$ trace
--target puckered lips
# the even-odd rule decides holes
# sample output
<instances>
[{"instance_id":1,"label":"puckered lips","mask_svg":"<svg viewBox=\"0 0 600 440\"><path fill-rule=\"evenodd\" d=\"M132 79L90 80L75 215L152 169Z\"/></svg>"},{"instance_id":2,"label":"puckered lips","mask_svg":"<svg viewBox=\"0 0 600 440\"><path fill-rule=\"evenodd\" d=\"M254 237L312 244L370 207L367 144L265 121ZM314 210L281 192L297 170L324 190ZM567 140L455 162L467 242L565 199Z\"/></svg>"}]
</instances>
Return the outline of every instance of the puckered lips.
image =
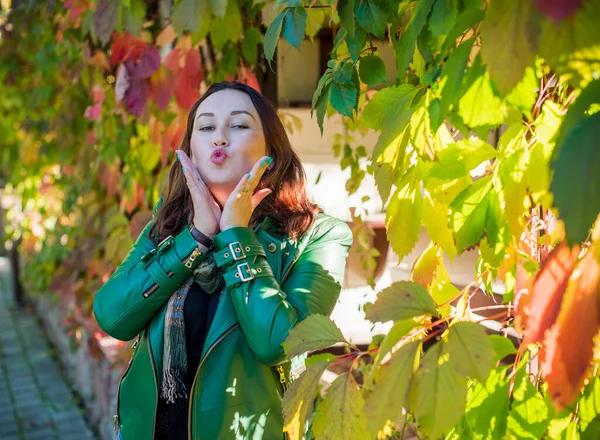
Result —
<instances>
[{"instance_id":1,"label":"puckered lips","mask_svg":"<svg viewBox=\"0 0 600 440\"><path fill-rule=\"evenodd\" d=\"M212 152L211 157L211 161L216 164L222 164L225 160L228 157L224 148L222 147L216 147Z\"/></svg>"}]
</instances>

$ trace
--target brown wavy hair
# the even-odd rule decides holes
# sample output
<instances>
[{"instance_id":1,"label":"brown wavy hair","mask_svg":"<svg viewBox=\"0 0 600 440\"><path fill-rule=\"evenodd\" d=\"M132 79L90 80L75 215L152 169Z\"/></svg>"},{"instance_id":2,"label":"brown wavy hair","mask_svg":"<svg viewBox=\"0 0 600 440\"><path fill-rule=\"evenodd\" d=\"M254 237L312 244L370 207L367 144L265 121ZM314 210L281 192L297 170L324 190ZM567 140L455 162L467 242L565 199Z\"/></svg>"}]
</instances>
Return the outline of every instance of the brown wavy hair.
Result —
<instances>
[{"instance_id":1,"label":"brown wavy hair","mask_svg":"<svg viewBox=\"0 0 600 440\"><path fill-rule=\"evenodd\" d=\"M255 227L267 216L272 217L274 233L287 236L292 239L298 239L310 228L318 213L324 211L319 205L309 202L306 190L306 175L299 158L292 148L286 132L273 104L253 88L238 82L221 82L213 84L194 104L189 112L186 130L179 144L179 148L191 158L190 143L196 111L198 107L207 97L221 90L231 89L240 91L248 95L260 117L266 142L266 152L273 160L274 167L264 174L256 189L270 188L273 192L256 207L251 217L249 227ZM155 222L150 231L150 235L157 243L169 235L175 235L187 224L187 220L193 213L193 202L180 165L176 159L170 169L166 196L156 213Z\"/></svg>"}]
</instances>

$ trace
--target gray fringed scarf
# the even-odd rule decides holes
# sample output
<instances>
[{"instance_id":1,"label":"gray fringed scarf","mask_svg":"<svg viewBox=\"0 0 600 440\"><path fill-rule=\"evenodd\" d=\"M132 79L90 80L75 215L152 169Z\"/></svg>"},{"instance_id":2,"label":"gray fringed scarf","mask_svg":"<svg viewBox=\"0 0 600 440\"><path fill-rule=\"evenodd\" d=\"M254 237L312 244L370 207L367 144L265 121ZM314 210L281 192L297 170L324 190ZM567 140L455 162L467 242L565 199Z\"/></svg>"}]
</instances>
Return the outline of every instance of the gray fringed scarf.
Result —
<instances>
[{"instance_id":1,"label":"gray fringed scarf","mask_svg":"<svg viewBox=\"0 0 600 440\"><path fill-rule=\"evenodd\" d=\"M184 379L188 368L185 333L184 315L183 311L185 300L193 282L197 282L208 294L214 294L221 291L225 284L220 270L216 265L211 251L205 260L194 270L193 275L171 297L168 303L164 326L163 362L161 388L161 397L174 404L176 398L188 397Z\"/></svg>"}]
</instances>

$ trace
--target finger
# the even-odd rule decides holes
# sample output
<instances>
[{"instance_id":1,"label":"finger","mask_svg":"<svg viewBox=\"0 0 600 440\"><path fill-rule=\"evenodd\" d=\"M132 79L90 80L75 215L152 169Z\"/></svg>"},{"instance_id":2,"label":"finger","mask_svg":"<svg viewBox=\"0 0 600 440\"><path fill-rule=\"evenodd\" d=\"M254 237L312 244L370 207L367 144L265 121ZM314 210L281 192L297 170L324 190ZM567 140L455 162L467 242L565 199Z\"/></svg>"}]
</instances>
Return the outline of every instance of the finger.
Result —
<instances>
[{"instance_id":1,"label":"finger","mask_svg":"<svg viewBox=\"0 0 600 440\"><path fill-rule=\"evenodd\" d=\"M272 189L267 188L257 191L252 197L252 210L254 211L255 208L268 196L272 193Z\"/></svg>"},{"instance_id":2,"label":"finger","mask_svg":"<svg viewBox=\"0 0 600 440\"><path fill-rule=\"evenodd\" d=\"M249 188L254 190L260 181L266 170L268 166L273 160L268 156L264 156L256 162L253 168L250 173L248 180Z\"/></svg>"},{"instance_id":3,"label":"finger","mask_svg":"<svg viewBox=\"0 0 600 440\"><path fill-rule=\"evenodd\" d=\"M185 152L181 150L176 150L180 162L182 166L186 171L190 169L192 179L198 186L206 188L206 186L193 162Z\"/></svg>"}]
</instances>

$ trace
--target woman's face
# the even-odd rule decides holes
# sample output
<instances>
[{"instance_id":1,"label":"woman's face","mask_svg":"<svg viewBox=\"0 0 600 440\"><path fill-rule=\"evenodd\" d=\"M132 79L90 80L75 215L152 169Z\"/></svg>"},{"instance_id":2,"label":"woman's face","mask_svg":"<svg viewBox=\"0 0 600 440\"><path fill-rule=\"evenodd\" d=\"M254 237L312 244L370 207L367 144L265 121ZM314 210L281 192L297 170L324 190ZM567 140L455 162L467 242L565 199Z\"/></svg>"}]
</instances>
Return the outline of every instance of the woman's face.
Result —
<instances>
[{"instance_id":1,"label":"woman's face","mask_svg":"<svg viewBox=\"0 0 600 440\"><path fill-rule=\"evenodd\" d=\"M226 89L217 92L211 95L200 104L196 111L191 138L191 158L204 181L218 201L225 199L233 190L243 175L250 172L255 163L262 157L266 155L266 143L260 118L249 96L241 91Z\"/></svg>"}]
</instances>

